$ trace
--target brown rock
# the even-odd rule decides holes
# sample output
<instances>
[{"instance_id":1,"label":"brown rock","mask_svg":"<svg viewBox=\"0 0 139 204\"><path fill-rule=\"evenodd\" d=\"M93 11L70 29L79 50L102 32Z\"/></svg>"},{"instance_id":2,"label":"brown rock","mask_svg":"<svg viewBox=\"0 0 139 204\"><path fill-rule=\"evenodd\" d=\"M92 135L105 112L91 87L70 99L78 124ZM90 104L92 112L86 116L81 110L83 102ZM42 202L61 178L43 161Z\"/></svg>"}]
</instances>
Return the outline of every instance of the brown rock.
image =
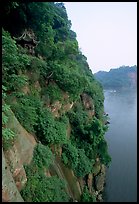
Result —
<instances>
[{"instance_id":1,"label":"brown rock","mask_svg":"<svg viewBox=\"0 0 139 204\"><path fill-rule=\"evenodd\" d=\"M101 166L101 173L105 174L106 172L106 167L103 163Z\"/></svg>"},{"instance_id":2,"label":"brown rock","mask_svg":"<svg viewBox=\"0 0 139 204\"><path fill-rule=\"evenodd\" d=\"M93 110L94 112L94 105L92 99L88 94L84 93L81 95L81 97L84 107L88 110Z\"/></svg>"},{"instance_id":3,"label":"brown rock","mask_svg":"<svg viewBox=\"0 0 139 204\"><path fill-rule=\"evenodd\" d=\"M15 186L15 182L10 171L8 164L6 163L5 156L3 150L2 151L2 198L3 202L24 202L18 190L16 184Z\"/></svg>"},{"instance_id":4,"label":"brown rock","mask_svg":"<svg viewBox=\"0 0 139 204\"><path fill-rule=\"evenodd\" d=\"M103 190L104 186L105 179L105 175L101 173L99 175L95 177L95 185L96 183L95 187L96 185L96 190L99 192Z\"/></svg>"},{"instance_id":5,"label":"brown rock","mask_svg":"<svg viewBox=\"0 0 139 204\"><path fill-rule=\"evenodd\" d=\"M33 154L33 151L36 144L35 138L24 129L20 124L14 115L12 111L11 110L11 115L9 118L9 119L7 127L14 131L16 133L16 137L13 146L5 152L5 156L6 162L10 169L11 174L18 189L20 191L26 182L27 180L25 171L23 166L24 164L28 164L31 162Z\"/></svg>"},{"instance_id":6,"label":"brown rock","mask_svg":"<svg viewBox=\"0 0 139 204\"><path fill-rule=\"evenodd\" d=\"M90 174L88 174L87 184L89 189L90 194L92 190L92 188L93 176L90 172Z\"/></svg>"}]
</instances>

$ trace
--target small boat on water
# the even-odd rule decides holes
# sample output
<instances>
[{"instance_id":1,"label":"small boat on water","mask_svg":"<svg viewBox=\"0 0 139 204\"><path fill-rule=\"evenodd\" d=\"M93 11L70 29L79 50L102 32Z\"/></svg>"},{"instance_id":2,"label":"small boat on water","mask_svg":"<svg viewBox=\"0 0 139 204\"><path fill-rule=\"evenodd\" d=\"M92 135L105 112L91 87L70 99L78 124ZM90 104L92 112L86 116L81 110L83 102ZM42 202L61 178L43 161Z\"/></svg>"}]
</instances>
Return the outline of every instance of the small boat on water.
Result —
<instances>
[{"instance_id":1,"label":"small boat on water","mask_svg":"<svg viewBox=\"0 0 139 204\"><path fill-rule=\"evenodd\" d=\"M111 90L108 92L114 93L117 91L115 90Z\"/></svg>"}]
</instances>

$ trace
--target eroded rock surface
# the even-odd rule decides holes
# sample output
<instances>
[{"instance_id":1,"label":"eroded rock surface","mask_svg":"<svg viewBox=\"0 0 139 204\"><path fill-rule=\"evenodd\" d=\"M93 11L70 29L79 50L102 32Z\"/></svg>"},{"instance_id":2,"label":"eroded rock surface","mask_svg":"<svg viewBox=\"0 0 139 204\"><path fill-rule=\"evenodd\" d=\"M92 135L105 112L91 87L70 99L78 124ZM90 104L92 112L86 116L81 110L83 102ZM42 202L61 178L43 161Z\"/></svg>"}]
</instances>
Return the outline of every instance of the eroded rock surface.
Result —
<instances>
[{"instance_id":1,"label":"eroded rock surface","mask_svg":"<svg viewBox=\"0 0 139 204\"><path fill-rule=\"evenodd\" d=\"M9 169L9 166L7 165L3 151L2 149L2 198L3 202L24 202L24 201L21 196L18 190L14 180L11 173Z\"/></svg>"},{"instance_id":2,"label":"eroded rock surface","mask_svg":"<svg viewBox=\"0 0 139 204\"><path fill-rule=\"evenodd\" d=\"M32 161L33 151L36 144L35 138L24 129L20 124L14 115L12 111L11 110L11 115L10 115L7 127L14 131L16 134L15 142L14 142L13 146L8 149L8 150L3 152L2 162L2 194L3 200L11 202L22 202L23 200L19 192L23 187L27 181L26 173L25 172L24 168L24 164L28 164Z\"/></svg>"}]
</instances>

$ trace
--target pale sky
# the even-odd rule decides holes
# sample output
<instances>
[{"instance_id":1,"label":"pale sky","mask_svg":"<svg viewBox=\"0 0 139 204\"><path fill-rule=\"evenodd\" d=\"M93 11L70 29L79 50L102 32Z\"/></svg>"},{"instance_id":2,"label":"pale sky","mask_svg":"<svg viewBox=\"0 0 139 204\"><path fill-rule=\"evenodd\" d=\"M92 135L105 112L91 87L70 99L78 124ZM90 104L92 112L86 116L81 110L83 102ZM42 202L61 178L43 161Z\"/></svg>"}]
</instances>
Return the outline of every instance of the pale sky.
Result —
<instances>
[{"instance_id":1,"label":"pale sky","mask_svg":"<svg viewBox=\"0 0 139 204\"><path fill-rule=\"evenodd\" d=\"M117 68L123 65L127 65L131 66L133 65L137 65L137 2L63 2L66 8L69 20L71 20L72 25L71 29L77 34L77 39L82 52L87 58L87 61L91 70L94 73L101 70L108 71L112 68Z\"/></svg>"}]
</instances>

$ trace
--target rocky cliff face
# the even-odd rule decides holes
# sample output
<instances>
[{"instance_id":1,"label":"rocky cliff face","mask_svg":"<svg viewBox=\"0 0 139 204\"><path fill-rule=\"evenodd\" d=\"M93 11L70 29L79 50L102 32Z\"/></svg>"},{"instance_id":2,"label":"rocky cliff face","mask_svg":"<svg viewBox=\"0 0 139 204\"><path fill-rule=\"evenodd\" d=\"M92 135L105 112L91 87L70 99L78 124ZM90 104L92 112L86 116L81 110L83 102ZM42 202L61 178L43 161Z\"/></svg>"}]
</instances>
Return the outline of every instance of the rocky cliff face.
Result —
<instances>
[{"instance_id":1,"label":"rocky cliff face","mask_svg":"<svg viewBox=\"0 0 139 204\"><path fill-rule=\"evenodd\" d=\"M11 128L12 131L13 129L16 133L16 139L12 147L6 151L2 152L2 159L3 163L2 167L2 177L3 185L2 183L3 190L2 188L3 198L4 200L8 200L10 202L22 202L23 200L19 193L27 181L26 175L23 164L29 164L32 158L33 154L33 150L36 144L36 142L33 136L26 131L20 124L14 115L12 111L11 112L11 113L7 127Z\"/></svg>"},{"instance_id":2,"label":"rocky cliff face","mask_svg":"<svg viewBox=\"0 0 139 204\"><path fill-rule=\"evenodd\" d=\"M67 13L63 3L49 2L40 3L36 2L27 3L5 2L2 10L4 18L2 33L2 49L3 75L2 94L3 98L2 113L3 117L2 126L3 135L2 139L3 145L3 201L15 202L20 201L32 202L77 201L100 201L101 193L103 189L104 181L102 170L103 168L102 164L108 164L110 161L104 136L106 129L103 113L103 105L104 99L102 87L95 79L85 57L79 49L75 31L71 31L71 23L68 19ZM34 36L30 36L28 40L24 38L25 30L34 32ZM19 16L19 21L15 21L15 16ZM34 44L34 39L37 39L37 44ZM29 51L34 45L33 52ZM16 27L15 22L18 24Z\"/></svg>"},{"instance_id":3,"label":"rocky cliff face","mask_svg":"<svg viewBox=\"0 0 139 204\"><path fill-rule=\"evenodd\" d=\"M27 181L26 173L24 167L25 164L30 164L33 156L33 150L37 143L33 135L27 132L21 125L11 110L11 112L8 124L7 127L16 132L16 139L13 144L11 148L3 152L2 153L2 192L3 202L24 202L23 198L21 197L20 192L25 185ZM49 168L45 173L46 177L50 177L55 175L67 181L67 191L69 195L73 201L79 201L85 185L87 185L90 193L96 196L98 201L102 201L102 196L101 196L103 189L105 181L105 166L100 163L99 159L97 159L94 168L94 174L88 174L87 179L81 178L77 178L72 170L65 166L61 160L62 148L58 146L57 147L52 145L51 148L54 154L56 151L57 156L54 165ZM89 117L93 117L94 113L94 106L92 101L90 97L86 94L81 96L83 104L86 110L91 112L87 112ZM71 109L74 103L70 103L65 105L61 112L65 111L65 112ZM54 109L56 110L51 109L51 110L55 117L59 117L56 113L58 113L62 105ZM70 124L67 128L67 135L70 139L71 129L72 131ZM57 107L56 105L61 103L57 102L53 104L52 103L52 107Z\"/></svg>"},{"instance_id":4,"label":"rocky cliff face","mask_svg":"<svg viewBox=\"0 0 139 204\"><path fill-rule=\"evenodd\" d=\"M15 183L15 181L10 170L10 168L6 161L5 156L3 152L3 149L2 151L2 202L24 202L23 198L22 198L18 189Z\"/></svg>"}]
</instances>

